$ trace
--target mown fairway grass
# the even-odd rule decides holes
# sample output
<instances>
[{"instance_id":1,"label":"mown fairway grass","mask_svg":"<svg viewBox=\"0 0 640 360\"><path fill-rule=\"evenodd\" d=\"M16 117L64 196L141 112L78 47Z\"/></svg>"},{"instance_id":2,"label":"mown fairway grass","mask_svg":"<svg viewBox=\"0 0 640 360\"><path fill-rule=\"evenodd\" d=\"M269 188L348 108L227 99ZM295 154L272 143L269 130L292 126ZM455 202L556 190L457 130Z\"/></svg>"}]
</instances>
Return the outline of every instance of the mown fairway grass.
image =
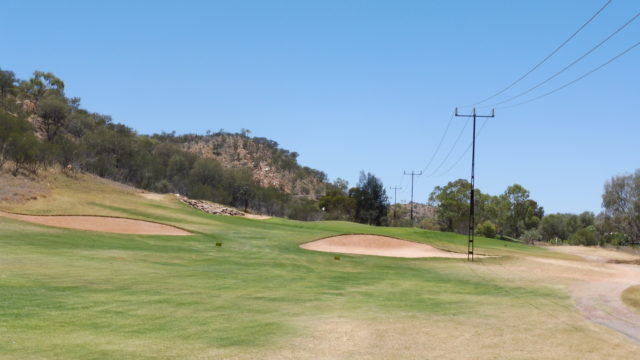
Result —
<instances>
[{"instance_id":1,"label":"mown fairway grass","mask_svg":"<svg viewBox=\"0 0 640 360\"><path fill-rule=\"evenodd\" d=\"M114 215L157 221L176 225L196 233L184 237L123 235L59 229L0 218L0 359L45 359L272 358L398 358L452 357L555 358L575 353L596 358L614 343L619 354L630 354L635 348L614 332L603 337L573 309L567 293L534 281L509 282L493 270L504 271L521 256L567 257L538 248L496 240L480 239L476 251L501 257L483 259L472 265L465 261L446 259L400 259L380 257L342 255L339 262L330 254L299 249L298 244L330 235L348 233L374 233L428 243L443 249L465 252L466 238L458 235L401 228L378 228L343 222L302 222L279 219L259 220L208 215L187 207L168 194L163 200L147 200L134 190L84 175L77 179L55 176L56 187L51 196L18 206L3 206L7 210L31 213Z\"/></svg>"}]
</instances>

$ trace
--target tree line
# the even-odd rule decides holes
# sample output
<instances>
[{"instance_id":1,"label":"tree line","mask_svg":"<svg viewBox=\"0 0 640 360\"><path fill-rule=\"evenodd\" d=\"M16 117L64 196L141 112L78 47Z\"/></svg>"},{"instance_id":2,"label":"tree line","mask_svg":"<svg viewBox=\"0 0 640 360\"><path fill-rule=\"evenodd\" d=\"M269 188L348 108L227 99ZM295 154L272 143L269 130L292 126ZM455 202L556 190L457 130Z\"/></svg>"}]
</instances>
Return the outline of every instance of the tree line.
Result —
<instances>
[{"instance_id":1,"label":"tree line","mask_svg":"<svg viewBox=\"0 0 640 360\"><path fill-rule=\"evenodd\" d=\"M603 211L597 215L591 212L584 212L580 214L567 214L559 213L545 215L544 209L534 200L530 198L530 192L519 184L510 185L502 194L496 196L482 193L479 189L475 189L476 234L483 236L525 241L529 243L537 242L564 243L579 245L640 245L640 169L633 174L616 176L605 184L602 199ZM427 228L437 230L467 233L469 226L469 201L471 185L467 180L459 179L442 186L437 186L429 196L429 203L436 207L436 221L429 220L421 225Z\"/></svg>"}]
</instances>

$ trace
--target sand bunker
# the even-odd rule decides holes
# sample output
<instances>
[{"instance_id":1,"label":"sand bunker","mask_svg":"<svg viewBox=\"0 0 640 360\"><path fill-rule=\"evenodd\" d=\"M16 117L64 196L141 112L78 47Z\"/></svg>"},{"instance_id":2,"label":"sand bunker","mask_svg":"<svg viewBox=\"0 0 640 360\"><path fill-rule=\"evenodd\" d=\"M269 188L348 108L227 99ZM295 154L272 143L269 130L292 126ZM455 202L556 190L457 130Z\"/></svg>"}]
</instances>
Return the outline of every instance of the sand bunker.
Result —
<instances>
[{"instance_id":1,"label":"sand bunker","mask_svg":"<svg viewBox=\"0 0 640 360\"><path fill-rule=\"evenodd\" d=\"M300 245L301 248L318 251L337 253L356 254L380 256L410 258L436 257L441 258L467 258L467 254L456 253L440 250L428 245L389 237L374 235L342 235L321 239Z\"/></svg>"},{"instance_id":2,"label":"sand bunker","mask_svg":"<svg viewBox=\"0 0 640 360\"><path fill-rule=\"evenodd\" d=\"M9 213L0 211L0 216L13 219L57 227L81 230L86 230L113 233L126 234L161 235L191 235L191 233L181 229L168 225L145 221L132 219L108 217L96 216L68 216L64 215L56 216L46 216L26 215Z\"/></svg>"}]
</instances>

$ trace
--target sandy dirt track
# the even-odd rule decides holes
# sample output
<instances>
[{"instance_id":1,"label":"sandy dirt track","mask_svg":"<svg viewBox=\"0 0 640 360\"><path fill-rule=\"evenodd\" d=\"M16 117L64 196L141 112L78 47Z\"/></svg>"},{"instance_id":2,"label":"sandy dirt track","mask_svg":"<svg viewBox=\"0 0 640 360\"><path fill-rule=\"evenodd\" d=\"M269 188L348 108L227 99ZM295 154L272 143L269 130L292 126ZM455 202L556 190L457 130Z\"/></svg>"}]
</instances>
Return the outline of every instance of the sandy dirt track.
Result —
<instances>
[{"instance_id":1,"label":"sandy dirt track","mask_svg":"<svg viewBox=\"0 0 640 360\"><path fill-rule=\"evenodd\" d=\"M640 284L640 266L625 264L612 264L607 262L614 260L632 260L637 258L629 254L598 248L591 248L576 246L563 246L549 248L555 251L580 256L592 263L592 267L600 270L596 272L591 271L588 276L575 283L570 287L570 291L577 307L588 320L600 324L624 334L635 342L640 343L640 315L621 301L621 293L628 287Z\"/></svg>"},{"instance_id":2,"label":"sandy dirt track","mask_svg":"<svg viewBox=\"0 0 640 360\"><path fill-rule=\"evenodd\" d=\"M80 230L85 230L112 233L127 234L158 235L192 235L189 232L169 225L139 220L120 218L96 216L69 216L65 215L59 216L41 216L16 214L0 211L0 216L8 218L51 226Z\"/></svg>"},{"instance_id":3,"label":"sandy dirt track","mask_svg":"<svg viewBox=\"0 0 640 360\"><path fill-rule=\"evenodd\" d=\"M391 257L412 258L437 257L440 258L467 258L467 254L456 253L440 250L428 245L394 238L376 235L342 235L325 238L300 245L301 248L309 250L338 253L383 256Z\"/></svg>"}]
</instances>

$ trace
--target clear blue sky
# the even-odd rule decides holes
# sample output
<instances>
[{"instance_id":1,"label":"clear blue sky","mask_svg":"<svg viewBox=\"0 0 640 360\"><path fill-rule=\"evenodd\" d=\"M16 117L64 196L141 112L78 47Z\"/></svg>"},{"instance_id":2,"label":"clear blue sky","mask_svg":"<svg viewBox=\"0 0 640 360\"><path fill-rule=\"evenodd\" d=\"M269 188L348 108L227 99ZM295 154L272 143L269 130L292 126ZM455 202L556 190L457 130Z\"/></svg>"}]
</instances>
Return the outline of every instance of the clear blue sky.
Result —
<instances>
[{"instance_id":1,"label":"clear blue sky","mask_svg":"<svg viewBox=\"0 0 640 360\"><path fill-rule=\"evenodd\" d=\"M409 200L409 178L401 176L404 170L422 170L433 153L455 106L471 104L506 86L548 54L604 4L605 0L488 1L335 1L101 1L3 1L2 6L0 66L26 79L35 70L52 71L66 82L68 96L81 96L83 108L106 114L144 134L174 130L178 133L250 129L253 135L275 139L283 147L300 153L300 163L326 172L331 180L341 176L355 185L360 169L379 175L387 186L403 186L398 199ZM521 183L548 212L599 211L604 182L612 176L640 168L639 120L640 47L595 74L545 99L518 107L499 110L478 139L476 185L485 192L499 194L510 184ZM615 0L598 18L554 57L509 93L514 94L541 80L571 62L640 11L637 0ZM577 77L640 40L639 19L583 61L531 95L540 94ZM460 177L469 178L470 155L448 173L418 180L415 200L424 202L433 187ZM455 119L440 152L427 173L436 168L464 124L464 119ZM442 170L449 168L470 143L469 127Z\"/></svg>"}]
</instances>

